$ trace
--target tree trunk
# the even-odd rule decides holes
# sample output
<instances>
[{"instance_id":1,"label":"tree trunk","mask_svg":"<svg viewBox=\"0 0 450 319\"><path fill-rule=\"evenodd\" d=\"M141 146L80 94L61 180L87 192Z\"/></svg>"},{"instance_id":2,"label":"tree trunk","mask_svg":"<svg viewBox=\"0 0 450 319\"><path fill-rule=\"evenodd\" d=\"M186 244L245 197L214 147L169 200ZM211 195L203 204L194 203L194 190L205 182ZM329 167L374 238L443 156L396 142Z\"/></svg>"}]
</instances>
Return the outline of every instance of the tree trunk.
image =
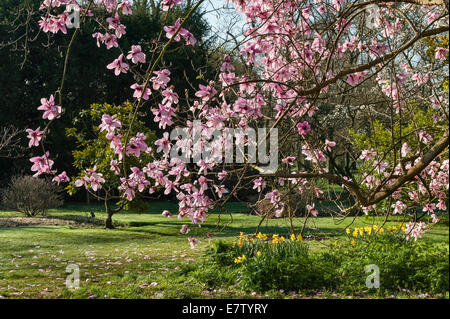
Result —
<instances>
[{"instance_id":1,"label":"tree trunk","mask_svg":"<svg viewBox=\"0 0 450 319\"><path fill-rule=\"evenodd\" d=\"M112 221L112 215L114 215L110 212L108 212L107 215L107 217L105 221L105 229L114 229L114 227Z\"/></svg>"},{"instance_id":2,"label":"tree trunk","mask_svg":"<svg viewBox=\"0 0 450 319\"><path fill-rule=\"evenodd\" d=\"M105 221L105 229L114 229L113 223L112 221L112 217L114 213L114 211L110 210L109 205L107 199L105 199L105 206L107 217Z\"/></svg>"}]
</instances>

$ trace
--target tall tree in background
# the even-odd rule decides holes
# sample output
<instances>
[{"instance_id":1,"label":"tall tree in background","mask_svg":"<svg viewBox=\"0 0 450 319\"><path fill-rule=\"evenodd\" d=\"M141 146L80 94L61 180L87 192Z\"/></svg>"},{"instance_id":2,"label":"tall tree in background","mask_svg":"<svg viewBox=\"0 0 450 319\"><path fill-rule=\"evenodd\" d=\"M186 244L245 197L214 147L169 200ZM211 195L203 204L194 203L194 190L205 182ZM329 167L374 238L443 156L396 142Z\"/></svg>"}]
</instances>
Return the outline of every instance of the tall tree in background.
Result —
<instances>
[{"instance_id":1,"label":"tall tree in background","mask_svg":"<svg viewBox=\"0 0 450 319\"><path fill-rule=\"evenodd\" d=\"M41 112L36 109L36 96L50 96L60 84L64 66L64 58L71 38L61 33L53 37L39 29L39 21L46 10L39 10L42 0L5 0L0 3L0 122L22 128L29 127L35 129L40 125ZM58 168L73 173L71 148L73 141L65 136L65 127L69 126L81 110L88 108L91 104L104 102L120 104L132 98L133 93L127 89L134 81L131 73L121 77L117 77L104 67L117 57L119 49L100 50L92 37L93 32L103 32L94 20L82 24L77 40L72 44L69 65L65 79L64 92L67 109L65 116L52 127L52 135L47 137L47 141L59 158ZM201 73L208 72L208 49L211 44L208 39L208 27L202 16L202 12L198 9L192 17L189 26L196 38L200 40L195 48L180 48L167 53L165 61L170 61L174 84L183 90L192 91L199 80L195 78ZM160 6L152 5L147 1L134 1L132 8L135 14L123 17L128 36L118 39L121 46L128 47L131 43L141 45L144 50L151 50L165 22L174 22L176 16L189 9L190 4L169 15L161 10ZM15 172L28 169L29 163L27 158L13 160L0 159L0 180L5 180ZM103 8L94 10L97 17L107 14ZM156 128L153 121L147 121L150 127Z\"/></svg>"}]
</instances>

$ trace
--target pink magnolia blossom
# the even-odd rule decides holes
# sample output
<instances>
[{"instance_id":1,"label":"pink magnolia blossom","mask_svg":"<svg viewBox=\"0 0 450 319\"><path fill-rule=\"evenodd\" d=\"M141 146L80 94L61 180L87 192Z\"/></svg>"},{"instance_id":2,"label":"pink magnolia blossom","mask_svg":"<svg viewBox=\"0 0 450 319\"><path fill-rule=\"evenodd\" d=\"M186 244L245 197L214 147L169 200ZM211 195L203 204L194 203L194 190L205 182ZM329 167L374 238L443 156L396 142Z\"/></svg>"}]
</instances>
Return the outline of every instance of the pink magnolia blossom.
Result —
<instances>
[{"instance_id":1,"label":"pink magnolia blossom","mask_svg":"<svg viewBox=\"0 0 450 319\"><path fill-rule=\"evenodd\" d=\"M102 34L98 32L97 32L93 34L92 33L92 37L96 39L98 41L96 42L98 47L102 46L100 45L104 43L105 43L105 39L106 37Z\"/></svg>"},{"instance_id":2,"label":"pink magnolia blossom","mask_svg":"<svg viewBox=\"0 0 450 319\"><path fill-rule=\"evenodd\" d=\"M364 72L359 72L351 74L350 73L347 77L347 81L346 82L351 85L354 86L360 83L365 79L365 75L367 74L367 71L362 71Z\"/></svg>"},{"instance_id":3,"label":"pink magnolia blossom","mask_svg":"<svg viewBox=\"0 0 450 319\"><path fill-rule=\"evenodd\" d=\"M94 192L102 188L101 184L105 183L105 179L103 178L103 174L97 172L97 167L95 164L92 169L88 169L84 171L84 176L83 176L75 181L75 186L78 187L84 186L87 189L91 188Z\"/></svg>"},{"instance_id":4,"label":"pink magnolia blossom","mask_svg":"<svg viewBox=\"0 0 450 319\"><path fill-rule=\"evenodd\" d=\"M422 143L427 144L431 141L432 141L432 139L431 135L430 135L424 131L421 131L418 133L419 139Z\"/></svg>"},{"instance_id":5,"label":"pink magnolia blossom","mask_svg":"<svg viewBox=\"0 0 450 319\"><path fill-rule=\"evenodd\" d=\"M145 141L146 137L144 133L140 133L138 132L135 137L131 138L126 148L126 155L130 155L132 154L137 157L140 157L140 153L142 152L146 152L147 150L147 144L143 141Z\"/></svg>"},{"instance_id":6,"label":"pink magnolia blossom","mask_svg":"<svg viewBox=\"0 0 450 319\"><path fill-rule=\"evenodd\" d=\"M122 127L121 121L117 119L117 115L113 115L111 118L111 116L107 114L103 114L102 117L102 122L99 126L100 130L100 132L106 131L106 132L110 133L114 132L116 128L118 128Z\"/></svg>"},{"instance_id":7,"label":"pink magnolia blossom","mask_svg":"<svg viewBox=\"0 0 450 319\"><path fill-rule=\"evenodd\" d=\"M401 156L404 157L409 153L411 152L411 147L410 149L407 143L408 142L404 142L401 149Z\"/></svg>"},{"instance_id":8,"label":"pink magnolia blossom","mask_svg":"<svg viewBox=\"0 0 450 319\"><path fill-rule=\"evenodd\" d=\"M163 151L166 155L170 151L171 145L169 138L169 133L166 132L163 134L163 138L159 139L160 140L155 141L155 145L159 146L158 147L156 151L159 152Z\"/></svg>"},{"instance_id":9,"label":"pink magnolia blossom","mask_svg":"<svg viewBox=\"0 0 450 319\"><path fill-rule=\"evenodd\" d=\"M178 42L179 40L180 42L180 34L178 33L175 37L174 36L176 31L177 31L181 24L180 18L179 20L178 18L173 26L164 26L164 28L163 28L166 33L166 37L170 39L174 38L174 40Z\"/></svg>"},{"instance_id":10,"label":"pink magnolia blossom","mask_svg":"<svg viewBox=\"0 0 450 319\"><path fill-rule=\"evenodd\" d=\"M306 208L309 213L313 216L316 217L318 216L318 212L315 208L315 204L311 205L313 206L309 205L306 205Z\"/></svg>"},{"instance_id":11,"label":"pink magnolia blossom","mask_svg":"<svg viewBox=\"0 0 450 319\"><path fill-rule=\"evenodd\" d=\"M111 160L110 165L110 170L114 172L116 175L120 175L120 169L118 165L118 162L115 160Z\"/></svg>"},{"instance_id":12,"label":"pink magnolia blossom","mask_svg":"<svg viewBox=\"0 0 450 319\"><path fill-rule=\"evenodd\" d=\"M194 249L195 247L200 241L192 237L189 237L188 240L190 244L191 249Z\"/></svg>"},{"instance_id":13,"label":"pink magnolia blossom","mask_svg":"<svg viewBox=\"0 0 450 319\"><path fill-rule=\"evenodd\" d=\"M432 223L435 224L439 222L439 219L436 214L433 214L431 215L432 219Z\"/></svg>"},{"instance_id":14,"label":"pink magnolia blossom","mask_svg":"<svg viewBox=\"0 0 450 319\"><path fill-rule=\"evenodd\" d=\"M193 34L186 29L182 28L181 28L179 33L185 40L187 45L192 45L192 46L196 44L197 40L193 35Z\"/></svg>"},{"instance_id":15,"label":"pink magnolia blossom","mask_svg":"<svg viewBox=\"0 0 450 319\"><path fill-rule=\"evenodd\" d=\"M189 233L190 230L188 226L189 225L183 224L181 230L180 228L180 233L185 234Z\"/></svg>"},{"instance_id":16,"label":"pink magnolia blossom","mask_svg":"<svg viewBox=\"0 0 450 319\"><path fill-rule=\"evenodd\" d=\"M214 96L217 92L212 86L213 83L209 83L211 84L207 86L199 84L199 90L194 95L202 99L203 102L206 102L213 98Z\"/></svg>"},{"instance_id":17,"label":"pink magnolia blossom","mask_svg":"<svg viewBox=\"0 0 450 319\"><path fill-rule=\"evenodd\" d=\"M331 148L335 146L336 144L337 143L333 141L329 141L327 138L325 141L325 149L329 152L331 152Z\"/></svg>"},{"instance_id":18,"label":"pink magnolia blossom","mask_svg":"<svg viewBox=\"0 0 450 319\"><path fill-rule=\"evenodd\" d=\"M396 203L391 205L392 208L394 208L393 214L402 214L402 213L407 207L408 206L401 201L396 201Z\"/></svg>"},{"instance_id":19,"label":"pink magnolia blossom","mask_svg":"<svg viewBox=\"0 0 450 319\"><path fill-rule=\"evenodd\" d=\"M443 60L447 60L448 58L449 49L441 47L437 47L435 53L435 58L438 59Z\"/></svg>"},{"instance_id":20,"label":"pink magnolia blossom","mask_svg":"<svg viewBox=\"0 0 450 319\"><path fill-rule=\"evenodd\" d=\"M56 105L54 100L54 96L52 94L49 99L43 98L41 100L41 106L38 107L38 110L43 110L44 112L43 116L41 117L44 119L52 120L59 117L62 112L62 110L61 106Z\"/></svg>"},{"instance_id":21,"label":"pink magnolia blossom","mask_svg":"<svg viewBox=\"0 0 450 319\"><path fill-rule=\"evenodd\" d=\"M173 216L170 212L171 211L165 210L162 212L162 216L170 218Z\"/></svg>"},{"instance_id":22,"label":"pink magnolia blossom","mask_svg":"<svg viewBox=\"0 0 450 319\"><path fill-rule=\"evenodd\" d=\"M223 172L218 173L218 179L221 180L225 179L226 175L227 177L227 172L225 171L221 171Z\"/></svg>"},{"instance_id":23,"label":"pink magnolia blossom","mask_svg":"<svg viewBox=\"0 0 450 319\"><path fill-rule=\"evenodd\" d=\"M183 0L162 0L162 9L163 11L167 11L174 6L174 5L179 4L183 2Z\"/></svg>"},{"instance_id":24,"label":"pink magnolia blossom","mask_svg":"<svg viewBox=\"0 0 450 319\"><path fill-rule=\"evenodd\" d=\"M273 191L266 194L265 197L266 199L270 199L271 203L275 204L279 204L280 203L281 193L276 189L273 190Z\"/></svg>"},{"instance_id":25,"label":"pink magnolia blossom","mask_svg":"<svg viewBox=\"0 0 450 319\"><path fill-rule=\"evenodd\" d=\"M106 21L109 25L109 29L113 29L114 30L121 24L120 22L120 18L117 12L116 12L115 16L107 18Z\"/></svg>"},{"instance_id":26,"label":"pink magnolia blossom","mask_svg":"<svg viewBox=\"0 0 450 319\"><path fill-rule=\"evenodd\" d=\"M52 181L57 183L58 185L62 182L69 182L70 180L65 171L62 172L62 173L56 176L52 179Z\"/></svg>"},{"instance_id":27,"label":"pink magnolia blossom","mask_svg":"<svg viewBox=\"0 0 450 319\"><path fill-rule=\"evenodd\" d=\"M446 211L447 209L447 207L445 201L441 199L436 206L439 210Z\"/></svg>"},{"instance_id":28,"label":"pink magnolia blossom","mask_svg":"<svg viewBox=\"0 0 450 319\"><path fill-rule=\"evenodd\" d=\"M148 100L150 95L151 95L151 90L147 87L144 93L144 85L140 85L136 83L130 86L130 88L134 90L134 92L133 97L137 98L139 101L142 97L144 100Z\"/></svg>"},{"instance_id":29,"label":"pink magnolia blossom","mask_svg":"<svg viewBox=\"0 0 450 319\"><path fill-rule=\"evenodd\" d=\"M166 69L160 71L156 71L152 72L157 76L152 77L151 80L153 83L153 89L156 90L160 89L160 88L164 89L166 88L168 83L170 80L170 71Z\"/></svg>"},{"instance_id":30,"label":"pink magnolia blossom","mask_svg":"<svg viewBox=\"0 0 450 319\"><path fill-rule=\"evenodd\" d=\"M118 1L116 0L100 0L96 2L100 4L106 9L106 11L109 13L113 12L118 6Z\"/></svg>"},{"instance_id":31,"label":"pink magnolia blossom","mask_svg":"<svg viewBox=\"0 0 450 319\"><path fill-rule=\"evenodd\" d=\"M131 60L132 62L136 64L139 63L145 63L146 61L146 54L142 52L141 46L139 45L132 45L131 50L128 52L127 59Z\"/></svg>"},{"instance_id":32,"label":"pink magnolia blossom","mask_svg":"<svg viewBox=\"0 0 450 319\"><path fill-rule=\"evenodd\" d=\"M290 156L287 157L282 159L282 163L284 163L292 166L293 165L295 160L296 160L296 157Z\"/></svg>"},{"instance_id":33,"label":"pink magnolia blossom","mask_svg":"<svg viewBox=\"0 0 450 319\"><path fill-rule=\"evenodd\" d=\"M120 75L122 73L127 73L128 69L129 71L129 66L127 63L123 62L123 54L120 54L118 58L116 59L111 63L107 65L107 68L112 70L113 69L116 71L114 72L116 76Z\"/></svg>"},{"instance_id":34,"label":"pink magnolia blossom","mask_svg":"<svg viewBox=\"0 0 450 319\"><path fill-rule=\"evenodd\" d=\"M162 101L162 105L163 104L169 105L176 104L179 102L179 98L177 93L173 92L172 88L168 88L161 92L164 97Z\"/></svg>"},{"instance_id":35,"label":"pink magnolia blossom","mask_svg":"<svg viewBox=\"0 0 450 319\"><path fill-rule=\"evenodd\" d=\"M112 34L106 33L103 38L103 42L108 50L114 47L118 47L117 37L116 36ZM99 40L97 37L97 45Z\"/></svg>"},{"instance_id":36,"label":"pink magnolia blossom","mask_svg":"<svg viewBox=\"0 0 450 319\"><path fill-rule=\"evenodd\" d=\"M68 21L67 17L69 13L64 13L57 16L50 15L49 17L41 17L41 20L39 21L39 25L43 32L46 32L44 33L50 32L54 34L58 33L60 30L63 34L67 34L67 30L66 26Z\"/></svg>"},{"instance_id":37,"label":"pink magnolia blossom","mask_svg":"<svg viewBox=\"0 0 450 319\"><path fill-rule=\"evenodd\" d=\"M132 10L130 6L130 1L128 0L123 0L117 7L118 10L121 9L123 15L130 15L132 14Z\"/></svg>"},{"instance_id":38,"label":"pink magnolia blossom","mask_svg":"<svg viewBox=\"0 0 450 319\"><path fill-rule=\"evenodd\" d=\"M260 177L254 180L253 181L254 184L253 189L257 189L258 192L262 192L260 191L266 187L266 185L262 178Z\"/></svg>"},{"instance_id":39,"label":"pink magnolia blossom","mask_svg":"<svg viewBox=\"0 0 450 319\"><path fill-rule=\"evenodd\" d=\"M369 161L373 159L376 154L377 153L373 150L363 150L359 158L362 160Z\"/></svg>"},{"instance_id":40,"label":"pink magnolia blossom","mask_svg":"<svg viewBox=\"0 0 450 319\"><path fill-rule=\"evenodd\" d=\"M37 172L32 176L36 177L44 173L52 173L51 169L54 163L54 161L53 161L48 158L49 156L49 152L47 152L43 155L30 158L30 162L34 163L33 164L30 171Z\"/></svg>"},{"instance_id":41,"label":"pink magnolia blossom","mask_svg":"<svg viewBox=\"0 0 450 319\"><path fill-rule=\"evenodd\" d=\"M224 193L228 193L228 191L225 187L224 185L218 185L220 186L214 185L214 189L217 194L219 198L222 198Z\"/></svg>"},{"instance_id":42,"label":"pink magnolia blossom","mask_svg":"<svg viewBox=\"0 0 450 319\"><path fill-rule=\"evenodd\" d=\"M125 178L120 178L121 184L118 189L123 192L123 194L128 201L132 201L135 197L135 187L137 186L135 182L133 180L129 180Z\"/></svg>"},{"instance_id":43,"label":"pink magnolia blossom","mask_svg":"<svg viewBox=\"0 0 450 319\"><path fill-rule=\"evenodd\" d=\"M39 126L36 130L28 129L26 131L28 134L27 138L30 138L29 145L30 148L34 146L39 146L39 143L42 138L43 134L45 133L44 131L40 131L40 127Z\"/></svg>"},{"instance_id":44,"label":"pink magnolia blossom","mask_svg":"<svg viewBox=\"0 0 450 319\"><path fill-rule=\"evenodd\" d=\"M414 223L416 222L411 222L406 225L405 233L406 235L406 239L408 240L413 237L416 242L418 238L422 238L423 235L426 231L426 225L424 222Z\"/></svg>"},{"instance_id":45,"label":"pink magnolia blossom","mask_svg":"<svg viewBox=\"0 0 450 319\"><path fill-rule=\"evenodd\" d=\"M175 110L172 106L162 104L158 104L158 109L154 108L152 110L153 114L155 115L154 120L155 122L159 122L159 127L163 129L165 129L168 124L169 126L173 124L172 117L176 116L175 111Z\"/></svg>"},{"instance_id":46,"label":"pink magnolia blossom","mask_svg":"<svg viewBox=\"0 0 450 319\"><path fill-rule=\"evenodd\" d=\"M432 203L429 203L425 204L422 210L424 211L422 212L426 212L433 213L436 209L436 205Z\"/></svg>"},{"instance_id":47,"label":"pink magnolia blossom","mask_svg":"<svg viewBox=\"0 0 450 319\"><path fill-rule=\"evenodd\" d=\"M309 123L306 121L305 121L297 124L296 126L300 135L305 135L311 131L311 129Z\"/></svg>"},{"instance_id":48,"label":"pink magnolia blossom","mask_svg":"<svg viewBox=\"0 0 450 319\"><path fill-rule=\"evenodd\" d=\"M235 70L235 68L231 63L231 59L229 55L225 56L224 61L221 66L220 69L221 72L231 72Z\"/></svg>"}]
</instances>

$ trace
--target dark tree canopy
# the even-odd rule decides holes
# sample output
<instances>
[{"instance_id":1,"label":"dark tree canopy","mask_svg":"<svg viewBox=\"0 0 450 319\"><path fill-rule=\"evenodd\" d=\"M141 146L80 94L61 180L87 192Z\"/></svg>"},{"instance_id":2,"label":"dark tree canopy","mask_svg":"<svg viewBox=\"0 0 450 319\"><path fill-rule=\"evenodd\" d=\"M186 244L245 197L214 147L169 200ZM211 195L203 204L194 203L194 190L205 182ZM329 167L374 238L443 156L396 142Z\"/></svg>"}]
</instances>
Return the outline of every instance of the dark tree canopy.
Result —
<instances>
[{"instance_id":1,"label":"dark tree canopy","mask_svg":"<svg viewBox=\"0 0 450 319\"><path fill-rule=\"evenodd\" d=\"M41 97L49 97L60 86L66 52L74 29L68 29L68 35L60 34L51 37L39 30L38 22L43 12L38 10L41 0L1 0L0 5L0 101L2 108L0 115L0 123L6 123L21 128L36 128L42 115L37 109ZM52 145L52 153L59 158L58 169L72 171L71 142L64 134L65 127L69 126L82 109L87 109L92 103L106 103L119 104L132 99L133 89L126 90L136 81L131 73L117 78L113 73L106 69L106 65L112 62L120 52L118 48L107 50L103 47L98 48L92 34L98 31L94 22L82 24L80 32L71 48L64 90L63 106L66 111L63 117L52 127L53 133L48 141ZM199 41L195 48L189 48L173 45L161 63L161 69L166 61L170 61L173 82L182 101L185 96L184 91L194 92L194 88L198 87L198 75L207 73L209 69L208 49L211 44L207 39L209 27L203 17L203 13L199 11L195 13L187 26ZM119 46L128 50L132 44L140 44L146 52L157 40L165 21L173 22L180 12L172 12L170 16L165 12L146 4L146 1L134 2L134 15L121 17L127 27L127 36L119 39ZM30 165L26 156L22 159L0 159L0 167L7 168L0 171L0 180L6 179L16 172L28 170ZM155 123L148 121L149 128L156 129ZM178 10L188 10L189 3Z\"/></svg>"}]
</instances>

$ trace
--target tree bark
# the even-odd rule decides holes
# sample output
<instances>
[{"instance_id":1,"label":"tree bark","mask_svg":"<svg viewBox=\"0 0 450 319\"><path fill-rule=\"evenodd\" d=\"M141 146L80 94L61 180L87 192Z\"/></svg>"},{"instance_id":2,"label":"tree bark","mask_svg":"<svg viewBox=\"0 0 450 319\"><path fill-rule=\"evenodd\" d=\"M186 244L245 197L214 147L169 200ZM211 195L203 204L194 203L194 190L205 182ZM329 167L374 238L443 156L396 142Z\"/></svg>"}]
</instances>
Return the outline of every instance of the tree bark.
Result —
<instances>
[{"instance_id":1,"label":"tree bark","mask_svg":"<svg viewBox=\"0 0 450 319\"><path fill-rule=\"evenodd\" d=\"M107 216L105 222L105 229L114 229L113 223L112 221L112 217L114 213L114 211L110 209L107 199L105 199L105 207Z\"/></svg>"}]
</instances>

